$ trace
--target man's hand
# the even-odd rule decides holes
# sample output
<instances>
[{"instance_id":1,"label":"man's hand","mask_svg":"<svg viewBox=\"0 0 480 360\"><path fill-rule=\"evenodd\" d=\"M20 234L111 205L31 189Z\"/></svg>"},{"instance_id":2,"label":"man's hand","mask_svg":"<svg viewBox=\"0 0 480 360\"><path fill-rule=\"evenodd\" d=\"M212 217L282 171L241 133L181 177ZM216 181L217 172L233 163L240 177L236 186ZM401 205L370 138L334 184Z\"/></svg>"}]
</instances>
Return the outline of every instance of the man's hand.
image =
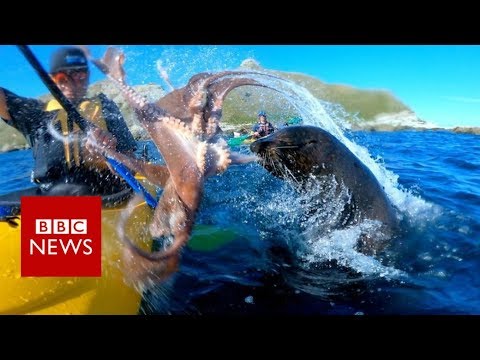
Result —
<instances>
[{"instance_id":1,"label":"man's hand","mask_svg":"<svg viewBox=\"0 0 480 360\"><path fill-rule=\"evenodd\" d=\"M89 159L94 161L102 159L106 153L108 154L109 150L116 151L117 139L113 135L106 131L99 128L94 128L89 131L87 136L87 140L85 146L89 153Z\"/></svg>"}]
</instances>

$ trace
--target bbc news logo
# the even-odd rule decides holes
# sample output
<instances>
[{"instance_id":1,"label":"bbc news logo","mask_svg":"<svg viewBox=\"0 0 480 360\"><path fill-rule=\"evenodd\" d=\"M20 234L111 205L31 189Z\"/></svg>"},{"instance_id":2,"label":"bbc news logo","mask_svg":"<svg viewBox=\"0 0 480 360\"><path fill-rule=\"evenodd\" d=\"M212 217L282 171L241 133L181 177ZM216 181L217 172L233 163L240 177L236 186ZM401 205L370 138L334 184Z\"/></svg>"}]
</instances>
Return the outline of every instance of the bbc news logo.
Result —
<instances>
[{"instance_id":1,"label":"bbc news logo","mask_svg":"<svg viewBox=\"0 0 480 360\"><path fill-rule=\"evenodd\" d=\"M42 237L39 244L35 239L30 239L29 248L29 255L33 255L37 252L43 255L57 255L59 251L65 255L72 251L76 254L79 252L80 247L84 247L83 254L87 255L91 255L93 252L91 245L93 240L89 238L79 238L76 242L70 237L67 239L63 238L51 237L48 238ZM58 234L67 235L87 234L87 219L36 219L36 235L56 235Z\"/></svg>"},{"instance_id":2,"label":"bbc news logo","mask_svg":"<svg viewBox=\"0 0 480 360\"><path fill-rule=\"evenodd\" d=\"M97 196L34 196L21 198L21 212L22 216L21 235L21 277L34 276L44 277L49 276L87 276L96 277L101 276L101 198Z\"/></svg>"}]
</instances>

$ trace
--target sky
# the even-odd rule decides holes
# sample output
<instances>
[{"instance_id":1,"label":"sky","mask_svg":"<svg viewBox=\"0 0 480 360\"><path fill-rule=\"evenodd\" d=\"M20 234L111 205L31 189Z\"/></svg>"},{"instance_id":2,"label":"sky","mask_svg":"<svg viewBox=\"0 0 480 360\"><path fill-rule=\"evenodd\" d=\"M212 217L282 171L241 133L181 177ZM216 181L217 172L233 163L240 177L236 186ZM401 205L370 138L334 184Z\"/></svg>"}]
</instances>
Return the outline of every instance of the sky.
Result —
<instances>
[{"instance_id":1,"label":"sky","mask_svg":"<svg viewBox=\"0 0 480 360\"><path fill-rule=\"evenodd\" d=\"M237 68L245 58L253 58L265 69L304 73L330 84L342 84L368 90L387 90L416 113L419 118L442 127L465 126L480 126L480 45L217 45L213 46L203 45L116 45L125 50L126 58L125 66L128 84L153 83L164 84L158 74L155 63L160 59L175 87L183 86L193 74L207 70L214 71ZM25 97L36 97L49 92L15 45L0 45L0 86ZM31 50L48 71L50 55L59 45L31 45ZM102 57L107 45L94 45L89 48L95 57ZM105 78L100 72L92 67L91 82Z\"/></svg>"}]
</instances>

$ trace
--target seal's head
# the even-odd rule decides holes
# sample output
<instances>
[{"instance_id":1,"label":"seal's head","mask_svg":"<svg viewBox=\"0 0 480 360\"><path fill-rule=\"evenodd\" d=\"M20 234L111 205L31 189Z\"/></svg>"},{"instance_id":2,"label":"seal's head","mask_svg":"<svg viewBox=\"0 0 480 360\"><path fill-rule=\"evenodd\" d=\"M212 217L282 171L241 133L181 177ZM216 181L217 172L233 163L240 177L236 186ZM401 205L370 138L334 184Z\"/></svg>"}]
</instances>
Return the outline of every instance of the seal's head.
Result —
<instances>
[{"instance_id":1,"label":"seal's head","mask_svg":"<svg viewBox=\"0 0 480 360\"><path fill-rule=\"evenodd\" d=\"M251 151L259 155L263 160L262 165L270 172L274 175L283 178L295 178L297 181L306 176L314 171L318 171L319 163L326 166L329 160L331 144L333 137L325 131L319 128L311 126L290 126L281 129L270 135L253 142L250 146Z\"/></svg>"}]
</instances>

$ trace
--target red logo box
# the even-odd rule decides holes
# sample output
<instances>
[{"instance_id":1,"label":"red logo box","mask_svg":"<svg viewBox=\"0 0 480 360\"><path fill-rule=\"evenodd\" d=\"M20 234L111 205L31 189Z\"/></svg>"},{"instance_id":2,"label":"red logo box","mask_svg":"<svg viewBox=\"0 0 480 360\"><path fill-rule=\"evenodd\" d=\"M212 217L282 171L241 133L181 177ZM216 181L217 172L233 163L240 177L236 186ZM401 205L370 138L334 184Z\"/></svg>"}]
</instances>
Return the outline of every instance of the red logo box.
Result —
<instances>
[{"instance_id":1,"label":"red logo box","mask_svg":"<svg viewBox=\"0 0 480 360\"><path fill-rule=\"evenodd\" d=\"M33 196L21 198L21 276L48 277L101 277L101 197L97 196Z\"/></svg>"}]
</instances>

